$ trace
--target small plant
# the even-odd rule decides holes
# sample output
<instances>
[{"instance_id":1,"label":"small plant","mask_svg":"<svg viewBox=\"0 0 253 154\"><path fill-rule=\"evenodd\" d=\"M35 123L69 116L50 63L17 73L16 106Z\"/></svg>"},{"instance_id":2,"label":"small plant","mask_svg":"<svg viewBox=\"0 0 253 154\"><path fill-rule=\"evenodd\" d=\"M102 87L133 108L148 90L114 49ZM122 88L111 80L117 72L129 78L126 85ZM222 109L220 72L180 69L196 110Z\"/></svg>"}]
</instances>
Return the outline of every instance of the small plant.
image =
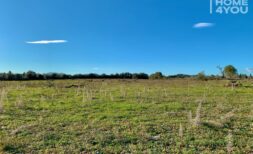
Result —
<instances>
[{"instance_id":1,"label":"small plant","mask_svg":"<svg viewBox=\"0 0 253 154\"><path fill-rule=\"evenodd\" d=\"M125 99L127 94L126 95L126 91L124 87L122 85L120 88L120 95L122 96L119 96L123 99Z\"/></svg>"},{"instance_id":2,"label":"small plant","mask_svg":"<svg viewBox=\"0 0 253 154\"><path fill-rule=\"evenodd\" d=\"M198 127L201 123L201 113L202 101L200 101L198 107L196 111L196 117L195 117L193 125L196 127Z\"/></svg>"},{"instance_id":3,"label":"small plant","mask_svg":"<svg viewBox=\"0 0 253 154\"><path fill-rule=\"evenodd\" d=\"M110 100L113 101L114 101L114 97L110 91Z\"/></svg>"},{"instance_id":4,"label":"small plant","mask_svg":"<svg viewBox=\"0 0 253 154\"><path fill-rule=\"evenodd\" d=\"M82 102L85 103L86 101L85 93L83 92L82 98Z\"/></svg>"},{"instance_id":5,"label":"small plant","mask_svg":"<svg viewBox=\"0 0 253 154\"><path fill-rule=\"evenodd\" d=\"M150 135L149 140L156 141L160 140L161 136L160 134L155 136L151 136Z\"/></svg>"},{"instance_id":6,"label":"small plant","mask_svg":"<svg viewBox=\"0 0 253 154\"><path fill-rule=\"evenodd\" d=\"M23 101L23 97L20 95L16 100L15 104L17 108L22 108L24 105Z\"/></svg>"},{"instance_id":7,"label":"small plant","mask_svg":"<svg viewBox=\"0 0 253 154\"><path fill-rule=\"evenodd\" d=\"M188 116L188 121L191 125L193 121L192 117L192 113L193 112L189 111Z\"/></svg>"},{"instance_id":8,"label":"small plant","mask_svg":"<svg viewBox=\"0 0 253 154\"><path fill-rule=\"evenodd\" d=\"M4 104L3 106L4 103L4 99L6 94L5 95L5 90L3 89L0 94L0 113L2 113L4 108Z\"/></svg>"},{"instance_id":9,"label":"small plant","mask_svg":"<svg viewBox=\"0 0 253 154\"><path fill-rule=\"evenodd\" d=\"M77 97L78 96L79 96L81 90L79 89L81 89L79 85L75 92Z\"/></svg>"},{"instance_id":10,"label":"small plant","mask_svg":"<svg viewBox=\"0 0 253 154\"><path fill-rule=\"evenodd\" d=\"M34 126L35 125L25 125L21 126L14 130L9 134L13 135L16 135L26 129L28 129Z\"/></svg>"},{"instance_id":11,"label":"small plant","mask_svg":"<svg viewBox=\"0 0 253 154\"><path fill-rule=\"evenodd\" d=\"M88 90L85 86L82 91L82 100L83 104L85 102L91 102L93 98L93 94L92 90Z\"/></svg>"},{"instance_id":12,"label":"small plant","mask_svg":"<svg viewBox=\"0 0 253 154\"><path fill-rule=\"evenodd\" d=\"M221 122L212 120L211 120L204 122L205 125L209 127L216 128L216 129L219 128L223 128L224 126Z\"/></svg>"},{"instance_id":13,"label":"small plant","mask_svg":"<svg viewBox=\"0 0 253 154\"><path fill-rule=\"evenodd\" d=\"M0 113L4 112L3 111L3 100L1 95L0 102Z\"/></svg>"},{"instance_id":14,"label":"small plant","mask_svg":"<svg viewBox=\"0 0 253 154\"><path fill-rule=\"evenodd\" d=\"M104 95L104 90L103 92L102 86L99 90L99 95L100 99L102 99Z\"/></svg>"},{"instance_id":15,"label":"small plant","mask_svg":"<svg viewBox=\"0 0 253 154\"><path fill-rule=\"evenodd\" d=\"M167 98L168 96L167 90L164 88L163 92L164 90L164 97Z\"/></svg>"},{"instance_id":16,"label":"small plant","mask_svg":"<svg viewBox=\"0 0 253 154\"><path fill-rule=\"evenodd\" d=\"M224 123L222 124L230 122L231 120L234 116L234 110L233 110L229 112L220 118L221 123Z\"/></svg>"},{"instance_id":17,"label":"small plant","mask_svg":"<svg viewBox=\"0 0 253 154\"><path fill-rule=\"evenodd\" d=\"M91 102L93 98L93 94L91 90L90 91L86 89L83 93L83 97L82 101L85 102Z\"/></svg>"},{"instance_id":18,"label":"small plant","mask_svg":"<svg viewBox=\"0 0 253 154\"><path fill-rule=\"evenodd\" d=\"M180 122L179 133L179 137L182 138L183 138L183 128L181 123Z\"/></svg>"},{"instance_id":19,"label":"small plant","mask_svg":"<svg viewBox=\"0 0 253 154\"><path fill-rule=\"evenodd\" d=\"M232 132L230 129L227 137L227 145L226 149L227 147L227 152L230 154L233 152L233 137Z\"/></svg>"},{"instance_id":20,"label":"small plant","mask_svg":"<svg viewBox=\"0 0 253 154\"><path fill-rule=\"evenodd\" d=\"M223 128L225 125L226 124L230 122L234 116L234 110L229 112L223 116L219 117L221 118L217 120L210 120L206 122L205 123L204 121L205 125L210 126L214 128Z\"/></svg>"},{"instance_id":21,"label":"small plant","mask_svg":"<svg viewBox=\"0 0 253 154\"><path fill-rule=\"evenodd\" d=\"M42 94L40 97L40 102L45 102L46 100L46 99Z\"/></svg>"}]
</instances>

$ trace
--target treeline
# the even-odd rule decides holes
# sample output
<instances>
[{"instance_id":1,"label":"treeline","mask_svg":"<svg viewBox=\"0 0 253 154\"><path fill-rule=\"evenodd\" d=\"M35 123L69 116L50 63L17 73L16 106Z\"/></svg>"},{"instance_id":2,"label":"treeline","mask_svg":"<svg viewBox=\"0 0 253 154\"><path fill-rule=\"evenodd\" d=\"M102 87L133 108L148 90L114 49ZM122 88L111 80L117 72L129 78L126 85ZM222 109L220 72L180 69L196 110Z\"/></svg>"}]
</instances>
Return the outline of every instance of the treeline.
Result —
<instances>
[{"instance_id":1,"label":"treeline","mask_svg":"<svg viewBox=\"0 0 253 154\"><path fill-rule=\"evenodd\" d=\"M32 71L25 72L20 74L21 73L13 73L10 71L7 73L0 73L0 80L44 80L63 79L148 79L149 77L149 75L144 73L119 73L107 75L108 74L97 74L93 73L87 74L75 74L73 75L61 73L47 73L43 74Z\"/></svg>"},{"instance_id":2,"label":"treeline","mask_svg":"<svg viewBox=\"0 0 253 154\"><path fill-rule=\"evenodd\" d=\"M73 75L61 73L47 73L43 74L32 71L30 71L22 73L14 73L10 71L7 73L0 73L0 80L5 80L9 81L14 80L45 80L64 79L157 79L176 78L185 78L194 77L190 75L178 74L179 75L166 76L161 73L162 72L157 72L153 74L149 75L145 73L127 73L129 72L124 73L106 74L97 74L93 73L87 74L75 74Z\"/></svg>"},{"instance_id":3,"label":"treeline","mask_svg":"<svg viewBox=\"0 0 253 154\"><path fill-rule=\"evenodd\" d=\"M22 73L13 73L10 71L7 73L0 73L0 80L4 81L4 80L8 81L15 80L44 80L67 79L154 79L154 80L158 79L162 79L185 78L189 78L203 80L217 80L226 78L225 76L215 75L205 75L204 72L201 72L196 75L179 74L175 75L171 75L167 76L161 73L162 72L157 72L150 75L149 75L145 73L130 73L126 72L126 73L105 74L97 74L93 73L87 74L75 74L73 75L61 73L47 73L43 74L34 72L35 71L30 71ZM242 79L252 79L252 75L241 74L237 74L235 78Z\"/></svg>"}]
</instances>

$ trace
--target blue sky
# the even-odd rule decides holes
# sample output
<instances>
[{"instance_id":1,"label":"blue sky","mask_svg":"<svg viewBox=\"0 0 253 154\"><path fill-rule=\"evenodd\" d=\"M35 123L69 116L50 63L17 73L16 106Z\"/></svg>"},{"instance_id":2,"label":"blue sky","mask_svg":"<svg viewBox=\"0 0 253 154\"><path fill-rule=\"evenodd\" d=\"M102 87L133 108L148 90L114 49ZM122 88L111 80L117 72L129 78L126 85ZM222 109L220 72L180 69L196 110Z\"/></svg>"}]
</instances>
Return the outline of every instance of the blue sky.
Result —
<instances>
[{"instance_id":1,"label":"blue sky","mask_svg":"<svg viewBox=\"0 0 253 154\"><path fill-rule=\"evenodd\" d=\"M224 66L228 64L232 64L236 66L240 72L245 73L246 68L253 68L253 13L252 8L253 4L249 3L249 13L246 15L220 15L216 14L210 15L209 10L209 0L181 0L177 1L163 0L45 0L2 0L0 3L0 72L2 72L10 70L14 72L23 72L29 70L40 72L88 73L142 72L151 73L157 71L161 71L167 74L174 74L181 73L194 74L204 70L207 74L218 74L217 65ZM193 28L198 22L202 28ZM49 40L49 42L37 42L42 40Z\"/></svg>"}]
</instances>

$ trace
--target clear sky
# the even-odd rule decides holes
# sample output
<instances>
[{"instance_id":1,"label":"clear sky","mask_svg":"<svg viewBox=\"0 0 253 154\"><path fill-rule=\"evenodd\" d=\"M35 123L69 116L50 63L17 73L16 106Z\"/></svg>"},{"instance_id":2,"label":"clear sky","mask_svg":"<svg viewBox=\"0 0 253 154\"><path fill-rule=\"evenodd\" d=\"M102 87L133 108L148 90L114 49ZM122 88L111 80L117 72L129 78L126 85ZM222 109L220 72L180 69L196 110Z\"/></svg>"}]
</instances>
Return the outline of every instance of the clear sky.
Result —
<instances>
[{"instance_id":1,"label":"clear sky","mask_svg":"<svg viewBox=\"0 0 253 154\"><path fill-rule=\"evenodd\" d=\"M101 0L0 0L0 72L8 71L21 72L32 70L39 72L89 73L142 72L151 73L157 71L161 71L166 74L174 74L181 73L194 74L204 70L207 74L218 74L217 64L223 66L228 64L232 64L237 67L240 72L245 73L247 68L253 68L253 3L249 3L249 13L246 15L210 15L209 10L209 0Z\"/></svg>"}]
</instances>

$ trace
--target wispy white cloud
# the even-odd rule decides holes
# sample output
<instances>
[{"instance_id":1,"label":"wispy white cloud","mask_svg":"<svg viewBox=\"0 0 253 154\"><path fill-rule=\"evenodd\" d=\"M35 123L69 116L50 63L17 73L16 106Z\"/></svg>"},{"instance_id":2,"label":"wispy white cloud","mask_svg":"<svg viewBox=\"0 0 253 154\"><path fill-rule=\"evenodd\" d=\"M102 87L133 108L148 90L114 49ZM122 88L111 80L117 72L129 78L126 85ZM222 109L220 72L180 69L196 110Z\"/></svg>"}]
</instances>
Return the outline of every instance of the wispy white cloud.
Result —
<instances>
[{"instance_id":1,"label":"wispy white cloud","mask_svg":"<svg viewBox=\"0 0 253 154\"><path fill-rule=\"evenodd\" d=\"M246 71L249 73L253 73L253 68L246 68Z\"/></svg>"},{"instance_id":2,"label":"wispy white cloud","mask_svg":"<svg viewBox=\"0 0 253 154\"><path fill-rule=\"evenodd\" d=\"M25 43L32 44L50 44L63 43L67 43L67 40L41 40L37 41L28 41Z\"/></svg>"},{"instance_id":3,"label":"wispy white cloud","mask_svg":"<svg viewBox=\"0 0 253 154\"><path fill-rule=\"evenodd\" d=\"M216 24L212 23L200 22L201 23L197 23L193 25L193 28L205 28L212 27Z\"/></svg>"}]
</instances>

